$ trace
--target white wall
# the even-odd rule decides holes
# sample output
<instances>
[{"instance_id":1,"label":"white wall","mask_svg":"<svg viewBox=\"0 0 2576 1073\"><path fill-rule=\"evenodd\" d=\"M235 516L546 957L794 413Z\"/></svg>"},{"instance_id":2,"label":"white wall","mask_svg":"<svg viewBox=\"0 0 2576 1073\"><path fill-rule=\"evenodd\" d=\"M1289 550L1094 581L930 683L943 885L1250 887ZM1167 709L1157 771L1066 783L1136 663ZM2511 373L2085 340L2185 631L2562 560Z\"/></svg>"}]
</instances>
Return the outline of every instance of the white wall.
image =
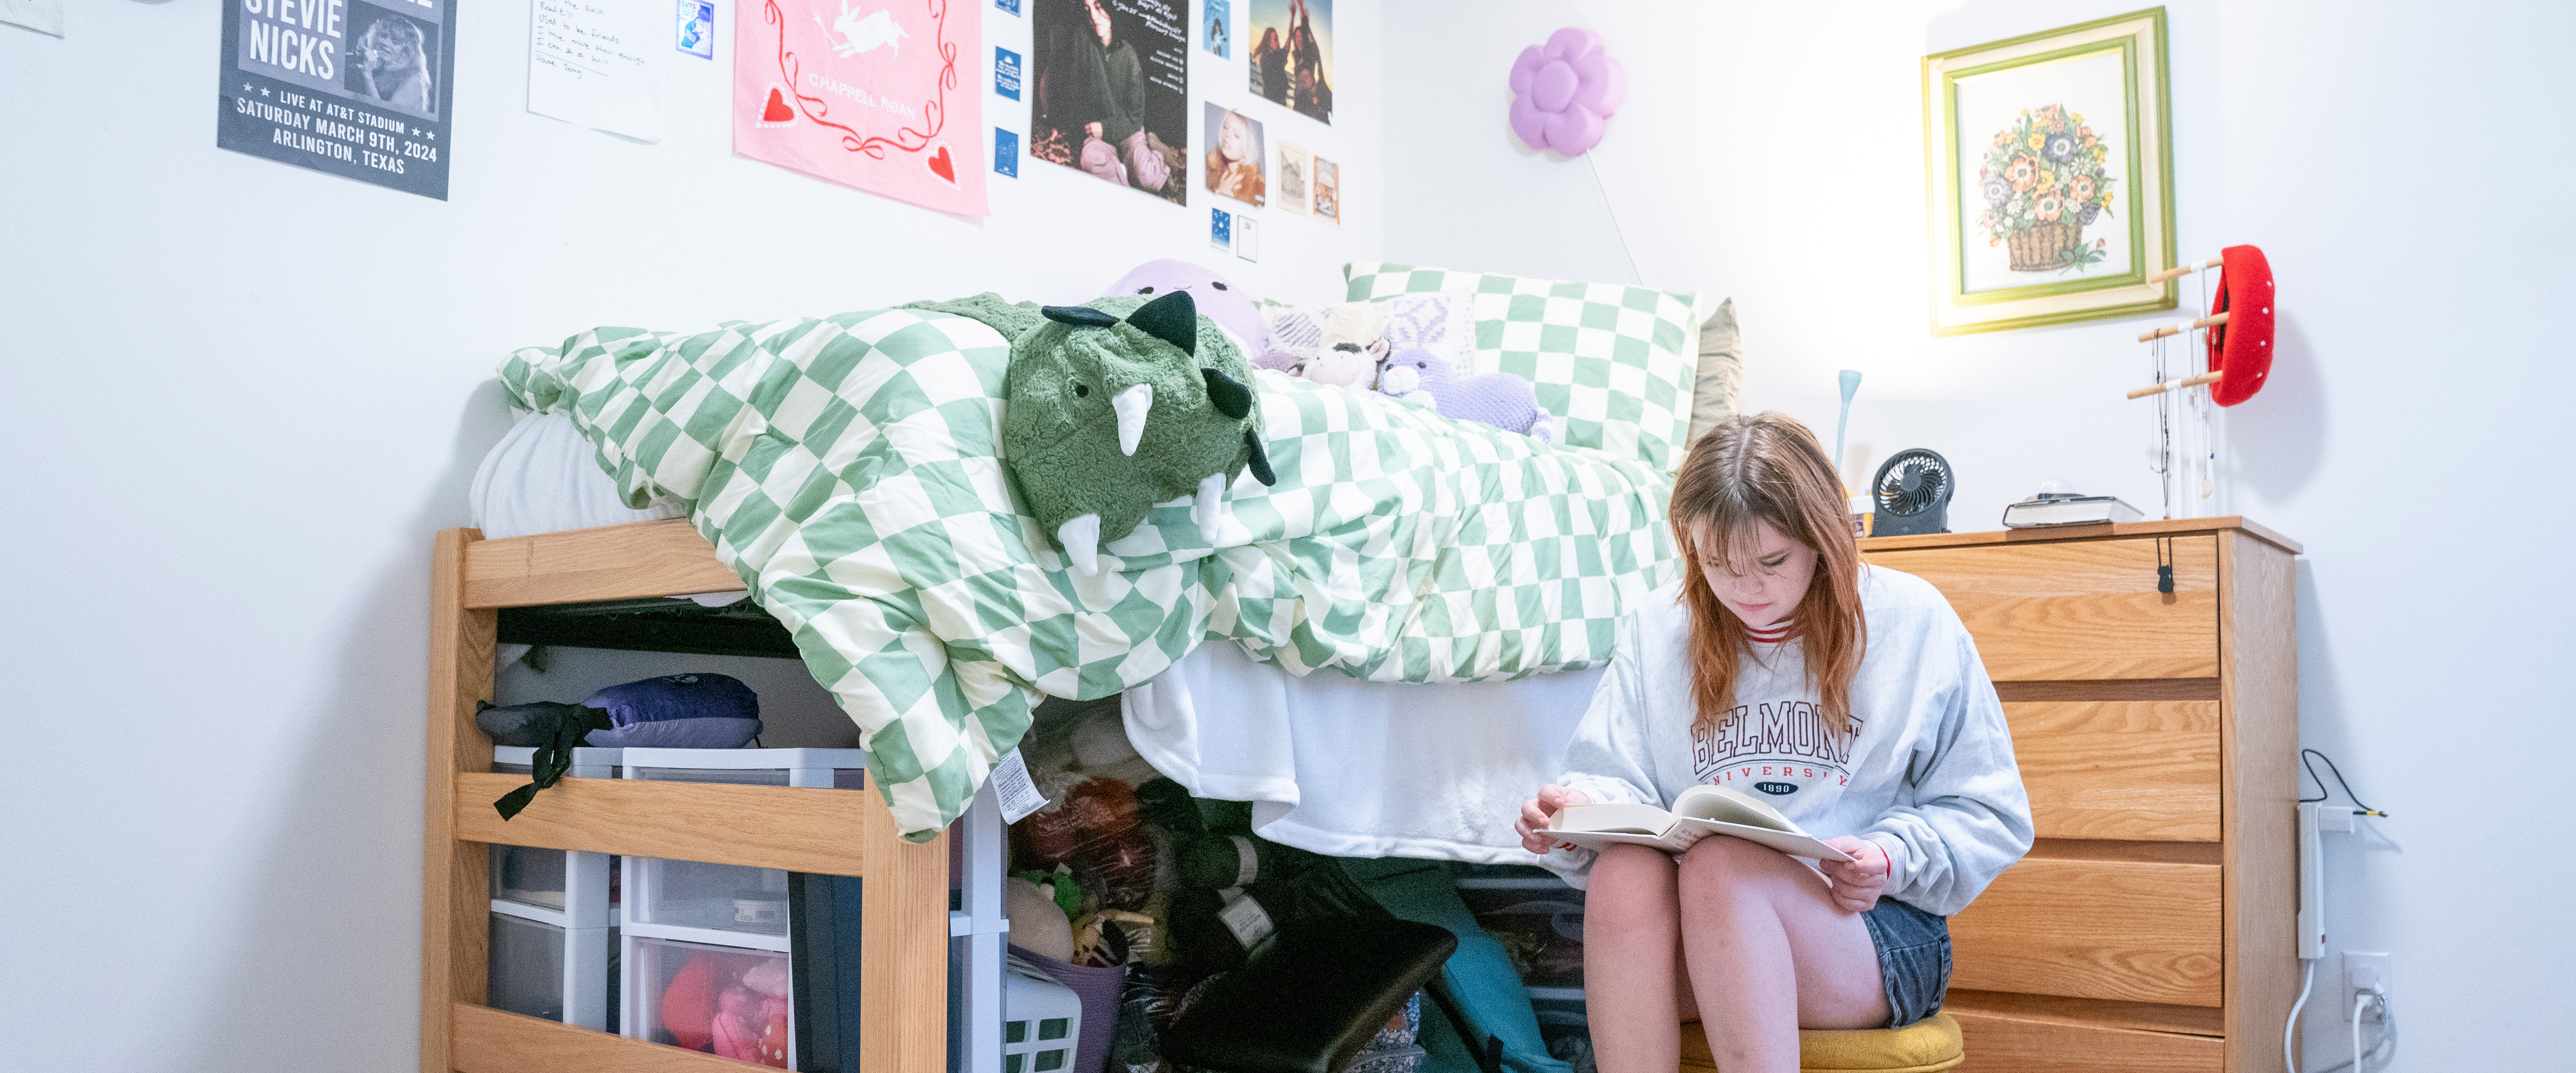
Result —
<instances>
[{"instance_id":1,"label":"white wall","mask_svg":"<svg viewBox=\"0 0 2576 1073\"><path fill-rule=\"evenodd\" d=\"M1253 101L1253 115L1351 170L1347 228L1265 211L1263 262L1219 261L1206 243L1207 193L1178 208L1039 161L993 183L992 219L955 219L729 156L728 63L664 55L672 136L660 145L637 144L525 113L526 0L463 5L451 201L428 200L214 149L219 4L81 0L62 40L0 24L0 449L20 518L0 540L14 569L0 641L15 682L0 705L19 741L0 770L0 1009L13 1069L57 1071L396 1070L414 1066L428 548L435 529L466 524L466 481L508 422L490 371L511 347L551 343L596 324L680 326L846 310L986 290L1049 302L1088 298L1149 257L1197 258L1282 299L1337 299L1343 261L1377 255L1383 216L1377 4L1340 3L1337 124L1329 128ZM1242 52L1222 66L1192 45L1193 97L1246 102ZM984 15L988 40L1026 52L1027 21L961 0ZM986 91L988 118L1026 133L1025 110ZM989 88L988 53L967 65L968 89ZM730 44L731 4L719 3L720 44Z\"/></svg>"},{"instance_id":2,"label":"white wall","mask_svg":"<svg viewBox=\"0 0 2576 1073\"><path fill-rule=\"evenodd\" d=\"M2331 836L2331 949L2390 950L2402 1036L2389 1070L2558 1068L2576 980L2559 903L2576 870L2556 847L2562 767L2576 750L2555 678L2568 654L2570 582L2537 549L2576 515L2550 481L2548 451L2564 442L2570 347L2552 328L2575 276L2564 253L2576 223L2526 186L2576 167L2576 131L2565 119L2576 8L2535 2L2458 5L2182 0L2169 4L2179 245L2187 258L2246 241L2263 246L2280 279L2279 360L2265 393L2225 413L2223 513L2240 512L2306 542L2299 575L2303 739L2335 756L2369 803L2393 813L2363 837ZM1621 280L1628 265L1604 208L1614 208L1646 282L1736 297L1747 343L1747 405L1786 410L1831 434L1837 368L1865 371L1851 434L1873 464L1894 448L1932 446L1962 472L1953 529L1993 528L2001 506L2051 478L2156 509L2146 405L2119 396L2147 378L2136 332L2176 315L1937 340L1928 338L1918 80L1921 55L2135 10L2134 2L2010 0L1849 4L1449 2L1392 6L1387 40L1439 44L1388 52L1388 167L1399 175L1385 243L1390 259ZM1584 164L1528 154L1506 132L1504 77L1517 51L1561 25L1590 25L1626 63L1632 91L1596 156L1607 205ZM2311 1069L2350 1057L2339 1012L2308 1017ZM2341 977L2332 954L2319 968L2322 995Z\"/></svg>"}]
</instances>

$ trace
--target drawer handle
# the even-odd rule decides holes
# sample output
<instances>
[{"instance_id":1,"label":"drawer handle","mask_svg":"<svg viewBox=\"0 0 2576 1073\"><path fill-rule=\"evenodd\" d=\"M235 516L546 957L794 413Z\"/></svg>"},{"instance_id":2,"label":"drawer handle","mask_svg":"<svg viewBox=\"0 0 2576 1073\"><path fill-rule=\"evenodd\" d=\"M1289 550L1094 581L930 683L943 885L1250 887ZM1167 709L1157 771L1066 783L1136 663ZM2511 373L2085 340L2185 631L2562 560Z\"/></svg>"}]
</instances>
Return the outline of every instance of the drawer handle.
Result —
<instances>
[{"instance_id":1,"label":"drawer handle","mask_svg":"<svg viewBox=\"0 0 2576 1073\"><path fill-rule=\"evenodd\" d=\"M2175 592L2174 582L2171 538L2156 538L2158 558L2158 580L2157 588L2160 594L2171 594Z\"/></svg>"}]
</instances>

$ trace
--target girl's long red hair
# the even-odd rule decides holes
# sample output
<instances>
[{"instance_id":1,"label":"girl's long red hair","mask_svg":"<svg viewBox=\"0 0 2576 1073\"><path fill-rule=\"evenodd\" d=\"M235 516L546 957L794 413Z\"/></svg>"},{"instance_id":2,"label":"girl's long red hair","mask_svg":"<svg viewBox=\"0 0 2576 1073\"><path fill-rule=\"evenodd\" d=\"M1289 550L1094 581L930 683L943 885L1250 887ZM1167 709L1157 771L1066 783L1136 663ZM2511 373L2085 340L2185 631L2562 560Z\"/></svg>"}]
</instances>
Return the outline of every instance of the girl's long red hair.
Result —
<instances>
[{"instance_id":1,"label":"girl's long red hair","mask_svg":"<svg viewBox=\"0 0 2576 1073\"><path fill-rule=\"evenodd\" d=\"M1722 606L1705 577L1704 563L1738 574L1758 570L1753 522L1766 522L1784 536L1817 552L1816 569L1793 614L1793 634L1802 644L1806 675L1819 697L1827 724L1849 728L1851 687L1867 641L1858 586L1859 559L1840 479L1818 440L1804 425L1779 412L1731 416L1703 436L1690 450L1676 477L1667 517L1686 567L1682 599L1690 609L1695 728L1716 729L1731 716L1740 657L1754 652L1745 625Z\"/></svg>"}]
</instances>

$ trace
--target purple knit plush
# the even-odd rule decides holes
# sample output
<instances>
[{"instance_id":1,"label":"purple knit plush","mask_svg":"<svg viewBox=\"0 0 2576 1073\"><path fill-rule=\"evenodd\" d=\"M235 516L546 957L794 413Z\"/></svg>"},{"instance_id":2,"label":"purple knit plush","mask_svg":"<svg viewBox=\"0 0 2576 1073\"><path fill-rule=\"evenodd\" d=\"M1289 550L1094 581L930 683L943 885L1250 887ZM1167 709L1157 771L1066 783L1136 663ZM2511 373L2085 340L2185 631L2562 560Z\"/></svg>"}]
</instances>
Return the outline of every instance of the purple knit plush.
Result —
<instances>
[{"instance_id":1,"label":"purple knit plush","mask_svg":"<svg viewBox=\"0 0 2576 1073\"><path fill-rule=\"evenodd\" d=\"M1438 412L1449 418L1483 423L1545 441L1553 441L1553 428L1548 414L1538 406L1531 383L1516 375L1500 372L1460 377L1443 358L1428 349L1412 348L1390 355L1381 378L1381 391L1403 398L1416 390L1427 391Z\"/></svg>"}]
</instances>

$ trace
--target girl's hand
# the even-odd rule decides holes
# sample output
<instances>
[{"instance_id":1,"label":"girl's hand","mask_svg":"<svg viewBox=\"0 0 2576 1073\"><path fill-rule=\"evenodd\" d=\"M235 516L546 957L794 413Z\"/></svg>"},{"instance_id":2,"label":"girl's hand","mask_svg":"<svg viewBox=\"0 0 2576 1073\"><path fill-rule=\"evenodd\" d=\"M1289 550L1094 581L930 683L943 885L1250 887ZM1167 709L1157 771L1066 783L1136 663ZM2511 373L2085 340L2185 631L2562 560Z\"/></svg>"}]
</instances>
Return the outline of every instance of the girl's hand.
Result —
<instances>
[{"instance_id":1,"label":"girl's hand","mask_svg":"<svg viewBox=\"0 0 2576 1073\"><path fill-rule=\"evenodd\" d=\"M1555 841L1546 833L1553 816L1565 807L1592 804L1591 799L1583 792L1551 784L1541 788L1535 797L1526 802L1514 827L1525 849L1534 854L1545 854Z\"/></svg>"},{"instance_id":2,"label":"girl's hand","mask_svg":"<svg viewBox=\"0 0 2576 1073\"><path fill-rule=\"evenodd\" d=\"M1822 841L1854 858L1851 862L1818 861L1819 869L1830 881L1834 900L1844 911L1856 913L1866 911L1874 906L1884 891L1892 864L1883 848L1872 840L1842 835Z\"/></svg>"}]
</instances>

